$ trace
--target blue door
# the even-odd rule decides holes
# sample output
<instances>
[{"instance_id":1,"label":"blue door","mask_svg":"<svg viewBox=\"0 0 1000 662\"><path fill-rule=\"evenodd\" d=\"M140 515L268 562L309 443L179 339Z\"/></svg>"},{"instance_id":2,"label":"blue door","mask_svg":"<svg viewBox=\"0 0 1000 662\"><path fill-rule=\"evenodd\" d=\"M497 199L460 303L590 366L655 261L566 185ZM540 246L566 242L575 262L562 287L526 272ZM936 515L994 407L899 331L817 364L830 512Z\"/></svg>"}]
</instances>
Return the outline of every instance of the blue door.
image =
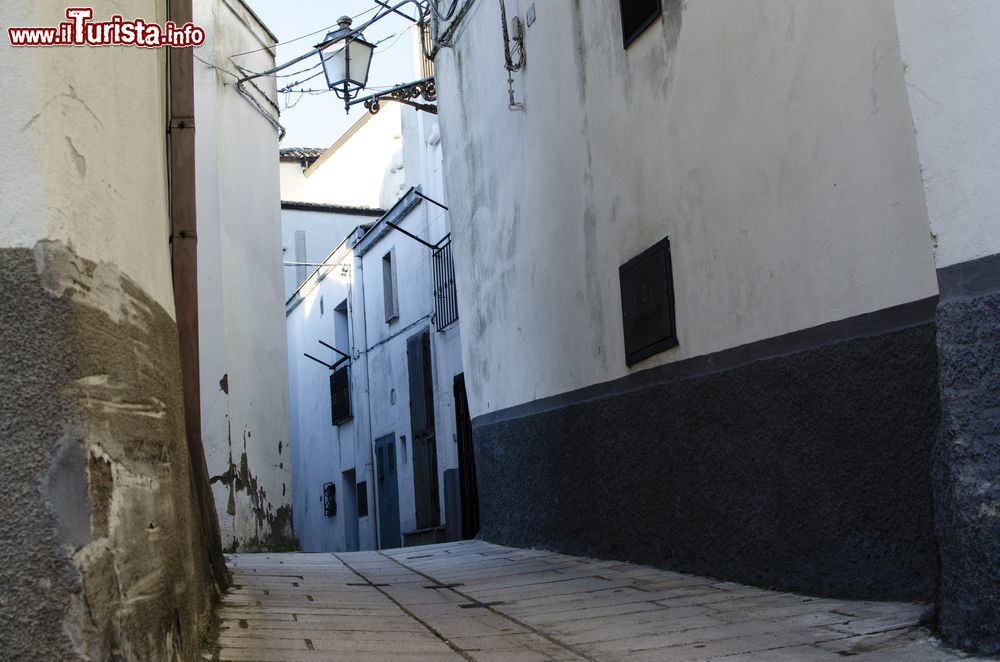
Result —
<instances>
[{"instance_id":1,"label":"blue door","mask_svg":"<svg viewBox=\"0 0 1000 662\"><path fill-rule=\"evenodd\" d=\"M380 549L401 547L398 492L395 439L394 434L390 434L376 440L375 444L380 542Z\"/></svg>"}]
</instances>

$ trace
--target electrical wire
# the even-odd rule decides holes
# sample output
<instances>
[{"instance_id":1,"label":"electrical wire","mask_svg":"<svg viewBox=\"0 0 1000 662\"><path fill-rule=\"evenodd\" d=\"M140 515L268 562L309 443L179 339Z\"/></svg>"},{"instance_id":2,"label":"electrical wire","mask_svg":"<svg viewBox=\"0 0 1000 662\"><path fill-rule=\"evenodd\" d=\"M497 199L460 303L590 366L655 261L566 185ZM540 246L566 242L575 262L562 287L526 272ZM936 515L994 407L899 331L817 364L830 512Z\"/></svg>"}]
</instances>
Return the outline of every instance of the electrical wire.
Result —
<instances>
[{"instance_id":1,"label":"electrical wire","mask_svg":"<svg viewBox=\"0 0 1000 662\"><path fill-rule=\"evenodd\" d=\"M278 42L278 45L287 45L320 33L326 32L339 25L336 23L310 33L285 41ZM269 50L273 47L264 47L248 51L231 55L230 57L238 57L259 52ZM351 17L352 21L375 11L378 7L371 8Z\"/></svg>"}]
</instances>

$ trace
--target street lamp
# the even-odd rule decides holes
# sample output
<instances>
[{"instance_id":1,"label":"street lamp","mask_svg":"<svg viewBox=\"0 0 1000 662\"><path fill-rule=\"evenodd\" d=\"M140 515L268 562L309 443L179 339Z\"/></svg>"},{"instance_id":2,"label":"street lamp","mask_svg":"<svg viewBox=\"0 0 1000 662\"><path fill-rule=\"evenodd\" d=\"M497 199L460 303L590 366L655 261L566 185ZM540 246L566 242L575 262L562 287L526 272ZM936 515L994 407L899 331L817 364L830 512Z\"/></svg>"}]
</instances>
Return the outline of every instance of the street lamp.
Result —
<instances>
[{"instance_id":1,"label":"street lamp","mask_svg":"<svg viewBox=\"0 0 1000 662\"><path fill-rule=\"evenodd\" d=\"M351 102L367 84L372 55L375 45L365 41L362 35L356 34L351 30L352 18L343 15L338 21L339 29L329 32L322 43L317 45L328 86L337 96L345 102L345 111L349 111Z\"/></svg>"}]
</instances>

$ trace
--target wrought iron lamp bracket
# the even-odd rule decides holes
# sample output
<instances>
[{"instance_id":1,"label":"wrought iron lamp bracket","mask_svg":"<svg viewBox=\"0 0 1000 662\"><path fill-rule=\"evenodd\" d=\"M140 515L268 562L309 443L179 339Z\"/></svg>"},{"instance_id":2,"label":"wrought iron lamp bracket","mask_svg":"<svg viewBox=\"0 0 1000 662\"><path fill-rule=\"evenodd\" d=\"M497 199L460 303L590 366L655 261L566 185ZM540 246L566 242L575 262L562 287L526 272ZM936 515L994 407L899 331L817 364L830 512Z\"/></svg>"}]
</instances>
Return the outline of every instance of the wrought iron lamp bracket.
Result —
<instances>
[{"instance_id":1,"label":"wrought iron lamp bracket","mask_svg":"<svg viewBox=\"0 0 1000 662\"><path fill-rule=\"evenodd\" d=\"M407 105L432 114L437 114L437 106L429 103L421 103L414 100L421 99L430 102L437 101L435 79L431 77L425 79L390 89L359 99L351 101L348 105L354 105L360 103L372 114L377 114L381 109L381 103L385 101L393 101Z\"/></svg>"}]
</instances>

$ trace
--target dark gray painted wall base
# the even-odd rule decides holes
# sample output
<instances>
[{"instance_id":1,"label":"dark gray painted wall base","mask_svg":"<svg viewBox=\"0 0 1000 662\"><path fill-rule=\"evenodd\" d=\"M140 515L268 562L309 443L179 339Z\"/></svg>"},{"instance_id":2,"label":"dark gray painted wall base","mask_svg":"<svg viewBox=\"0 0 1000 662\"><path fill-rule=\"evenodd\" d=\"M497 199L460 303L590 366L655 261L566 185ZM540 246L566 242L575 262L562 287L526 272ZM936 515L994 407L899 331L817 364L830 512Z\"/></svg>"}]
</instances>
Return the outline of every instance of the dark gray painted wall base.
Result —
<instances>
[{"instance_id":1,"label":"dark gray painted wall base","mask_svg":"<svg viewBox=\"0 0 1000 662\"><path fill-rule=\"evenodd\" d=\"M875 598L932 598L938 565L933 532L931 453L940 418L932 301L923 322L900 328L794 350L721 371L689 374L655 384L638 372L639 388L621 388L597 397L587 392L577 403L563 395L558 406L490 414L473 422L482 522L481 538L505 544L541 547L576 554L633 561L763 586L823 595Z\"/></svg>"},{"instance_id":2,"label":"dark gray painted wall base","mask_svg":"<svg viewBox=\"0 0 1000 662\"><path fill-rule=\"evenodd\" d=\"M942 300L937 317L940 366L942 425L934 456L937 531L942 563L938 616L942 635L953 645L988 653L1000 653L1000 257L994 256L943 270Z\"/></svg>"}]
</instances>

